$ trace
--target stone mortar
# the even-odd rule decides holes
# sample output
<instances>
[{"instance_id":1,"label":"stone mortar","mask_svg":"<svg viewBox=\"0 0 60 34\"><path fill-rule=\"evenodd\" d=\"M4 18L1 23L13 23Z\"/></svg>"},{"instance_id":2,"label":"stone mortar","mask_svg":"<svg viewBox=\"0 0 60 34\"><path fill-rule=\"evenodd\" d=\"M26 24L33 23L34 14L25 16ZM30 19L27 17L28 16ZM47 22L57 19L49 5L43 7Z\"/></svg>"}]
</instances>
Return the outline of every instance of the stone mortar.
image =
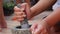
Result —
<instances>
[{"instance_id":1,"label":"stone mortar","mask_svg":"<svg viewBox=\"0 0 60 34\"><path fill-rule=\"evenodd\" d=\"M26 29L21 29L21 26L18 26L12 29L12 34L31 34L30 30L28 29L30 28ZM31 25L30 26L31 28Z\"/></svg>"}]
</instances>

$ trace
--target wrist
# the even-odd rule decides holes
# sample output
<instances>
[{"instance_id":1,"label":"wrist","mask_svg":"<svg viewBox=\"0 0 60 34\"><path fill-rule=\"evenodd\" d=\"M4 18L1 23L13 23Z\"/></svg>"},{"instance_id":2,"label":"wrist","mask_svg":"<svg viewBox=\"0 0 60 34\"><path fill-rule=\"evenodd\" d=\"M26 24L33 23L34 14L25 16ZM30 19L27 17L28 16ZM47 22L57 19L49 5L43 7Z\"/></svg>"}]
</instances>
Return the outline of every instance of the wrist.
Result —
<instances>
[{"instance_id":1,"label":"wrist","mask_svg":"<svg viewBox=\"0 0 60 34\"><path fill-rule=\"evenodd\" d=\"M33 16L31 8L29 11L30 15L29 13L30 17L29 15L28 19L31 19Z\"/></svg>"},{"instance_id":2,"label":"wrist","mask_svg":"<svg viewBox=\"0 0 60 34\"><path fill-rule=\"evenodd\" d=\"M42 22L44 25L46 29L46 30L48 33L49 34L51 33L51 25L48 24L47 21L43 20Z\"/></svg>"},{"instance_id":3,"label":"wrist","mask_svg":"<svg viewBox=\"0 0 60 34\"><path fill-rule=\"evenodd\" d=\"M40 24L43 24L41 25L48 27L46 28L50 28L52 26L50 25L44 20L42 20Z\"/></svg>"},{"instance_id":4,"label":"wrist","mask_svg":"<svg viewBox=\"0 0 60 34\"><path fill-rule=\"evenodd\" d=\"M51 26L44 20L42 20L40 24L41 24L43 28L45 28L48 33L48 34L52 32L50 30Z\"/></svg>"},{"instance_id":5,"label":"wrist","mask_svg":"<svg viewBox=\"0 0 60 34\"><path fill-rule=\"evenodd\" d=\"M33 10L31 6L30 10L30 14L31 12L30 18L34 17L35 13L34 8Z\"/></svg>"},{"instance_id":6,"label":"wrist","mask_svg":"<svg viewBox=\"0 0 60 34\"><path fill-rule=\"evenodd\" d=\"M30 19L32 18L32 12L30 8L29 10L29 15L27 15L27 18Z\"/></svg>"},{"instance_id":7,"label":"wrist","mask_svg":"<svg viewBox=\"0 0 60 34\"><path fill-rule=\"evenodd\" d=\"M49 25L47 21L43 20L43 22L46 26L51 27L51 25Z\"/></svg>"}]
</instances>

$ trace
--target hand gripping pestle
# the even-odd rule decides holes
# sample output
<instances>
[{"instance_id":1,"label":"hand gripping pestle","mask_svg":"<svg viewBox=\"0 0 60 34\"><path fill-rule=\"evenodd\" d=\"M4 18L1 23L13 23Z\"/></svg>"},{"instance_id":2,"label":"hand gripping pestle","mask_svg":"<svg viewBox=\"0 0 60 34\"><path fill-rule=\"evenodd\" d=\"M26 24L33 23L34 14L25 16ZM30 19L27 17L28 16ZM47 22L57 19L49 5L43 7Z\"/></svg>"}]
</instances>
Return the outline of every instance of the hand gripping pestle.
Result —
<instances>
[{"instance_id":1,"label":"hand gripping pestle","mask_svg":"<svg viewBox=\"0 0 60 34\"><path fill-rule=\"evenodd\" d=\"M20 25L22 29L26 29L30 27L29 26L27 16L23 18L25 19L19 23L22 25ZM16 6L19 8L21 8L21 5L19 4ZM24 8L23 13L24 11L26 15L26 12ZM25 8L26 8L26 7L25 6Z\"/></svg>"}]
</instances>

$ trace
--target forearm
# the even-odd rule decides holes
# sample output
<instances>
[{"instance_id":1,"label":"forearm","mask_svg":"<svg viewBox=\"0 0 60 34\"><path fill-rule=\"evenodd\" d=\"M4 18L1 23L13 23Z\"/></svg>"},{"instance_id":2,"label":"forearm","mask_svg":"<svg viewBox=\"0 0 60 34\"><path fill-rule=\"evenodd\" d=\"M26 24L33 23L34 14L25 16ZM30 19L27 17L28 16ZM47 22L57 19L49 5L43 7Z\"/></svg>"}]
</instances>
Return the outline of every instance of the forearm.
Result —
<instances>
[{"instance_id":1,"label":"forearm","mask_svg":"<svg viewBox=\"0 0 60 34\"><path fill-rule=\"evenodd\" d=\"M39 2L35 5L32 7L31 8L31 12L32 14L31 13L32 17L42 12L49 7L53 5L56 1L57 0L39 0Z\"/></svg>"},{"instance_id":2,"label":"forearm","mask_svg":"<svg viewBox=\"0 0 60 34\"><path fill-rule=\"evenodd\" d=\"M60 11L56 10L54 12L44 19L44 21L46 21L49 25L53 26L54 25L59 21L60 21Z\"/></svg>"},{"instance_id":3,"label":"forearm","mask_svg":"<svg viewBox=\"0 0 60 34\"><path fill-rule=\"evenodd\" d=\"M3 0L0 0L0 26L3 28L7 28L7 25L4 17L3 8Z\"/></svg>"}]
</instances>

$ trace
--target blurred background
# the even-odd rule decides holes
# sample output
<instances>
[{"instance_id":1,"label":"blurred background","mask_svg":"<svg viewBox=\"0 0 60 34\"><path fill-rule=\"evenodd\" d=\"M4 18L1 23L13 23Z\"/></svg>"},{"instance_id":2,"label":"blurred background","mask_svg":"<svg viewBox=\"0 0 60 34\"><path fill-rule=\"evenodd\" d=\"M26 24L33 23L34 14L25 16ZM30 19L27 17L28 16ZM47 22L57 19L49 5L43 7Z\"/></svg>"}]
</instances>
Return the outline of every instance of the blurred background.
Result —
<instances>
[{"instance_id":1,"label":"blurred background","mask_svg":"<svg viewBox=\"0 0 60 34\"><path fill-rule=\"evenodd\" d=\"M3 3L4 15L7 16L8 16L14 13L14 10L13 9L16 4L21 3L20 0L4 0ZM30 0L30 4L31 6L35 5L38 1L39 0ZM52 6L47 9L48 11L52 11Z\"/></svg>"}]
</instances>

